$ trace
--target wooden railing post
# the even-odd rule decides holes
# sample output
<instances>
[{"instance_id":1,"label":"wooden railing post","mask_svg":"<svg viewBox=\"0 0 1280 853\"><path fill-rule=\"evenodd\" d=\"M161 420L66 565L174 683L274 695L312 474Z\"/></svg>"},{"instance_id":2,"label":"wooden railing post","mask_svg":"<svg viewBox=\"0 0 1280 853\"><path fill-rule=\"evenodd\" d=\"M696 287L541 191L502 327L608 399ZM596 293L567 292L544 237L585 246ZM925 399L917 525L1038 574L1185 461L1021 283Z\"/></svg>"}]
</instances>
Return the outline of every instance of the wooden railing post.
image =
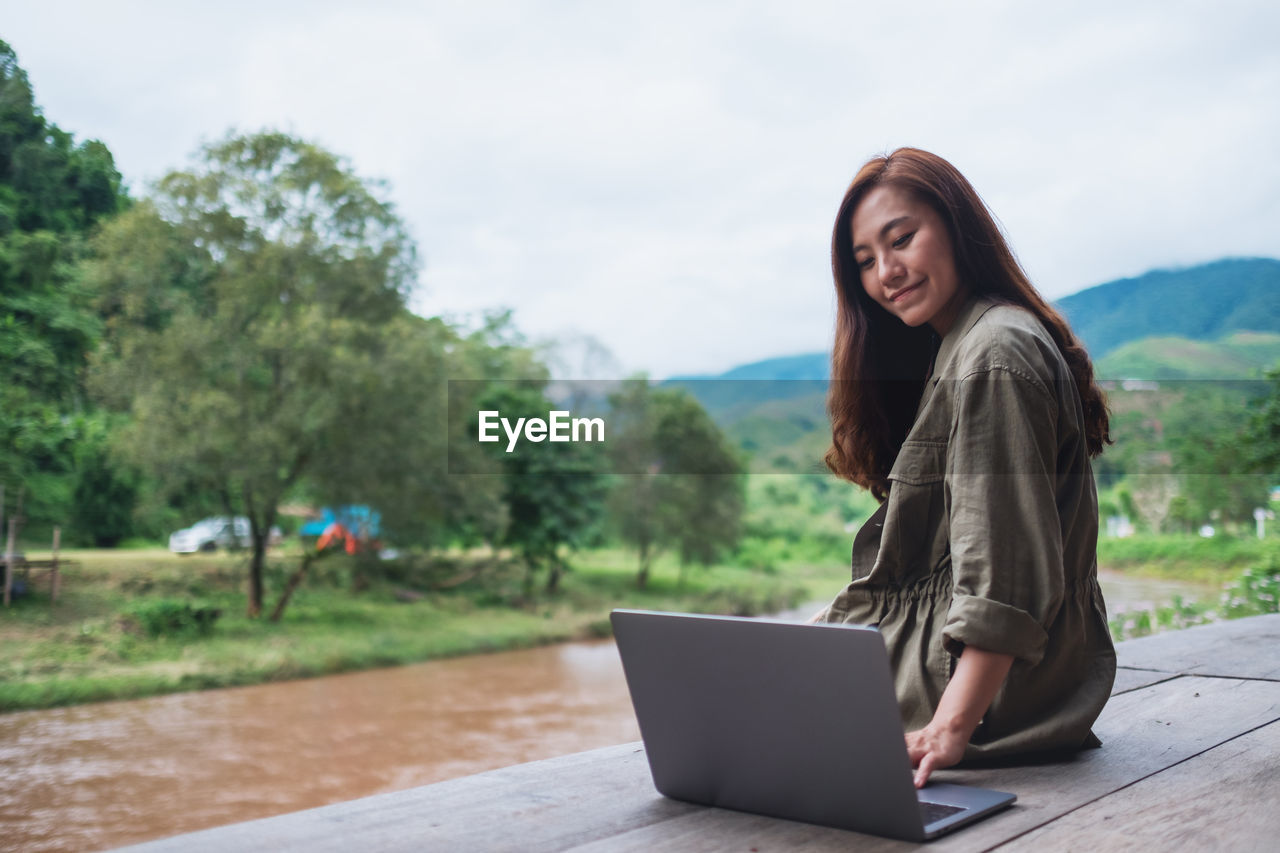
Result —
<instances>
[{"instance_id":1,"label":"wooden railing post","mask_svg":"<svg viewBox=\"0 0 1280 853\"><path fill-rule=\"evenodd\" d=\"M5 558L4 591L3 593L5 607L11 606L13 570L15 557L16 517L9 518Z\"/></svg>"},{"instance_id":2,"label":"wooden railing post","mask_svg":"<svg viewBox=\"0 0 1280 853\"><path fill-rule=\"evenodd\" d=\"M55 526L53 530L52 565L51 604L56 602L58 597L60 586L59 563L60 531L60 526Z\"/></svg>"}]
</instances>

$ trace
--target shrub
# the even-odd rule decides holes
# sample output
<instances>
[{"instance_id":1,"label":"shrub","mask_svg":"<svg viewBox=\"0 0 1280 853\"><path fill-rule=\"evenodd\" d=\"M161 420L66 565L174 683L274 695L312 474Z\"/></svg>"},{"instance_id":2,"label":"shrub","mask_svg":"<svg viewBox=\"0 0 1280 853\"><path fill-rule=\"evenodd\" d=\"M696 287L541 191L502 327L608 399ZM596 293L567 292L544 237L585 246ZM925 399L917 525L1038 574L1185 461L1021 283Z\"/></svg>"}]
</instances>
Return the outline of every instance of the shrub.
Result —
<instances>
[{"instance_id":1,"label":"shrub","mask_svg":"<svg viewBox=\"0 0 1280 853\"><path fill-rule=\"evenodd\" d=\"M1146 636L1159 631L1185 628L1208 623L1215 620L1216 615L1209 605L1184 601L1181 596L1174 596L1171 605L1157 607L1152 610L1143 609L1120 612L1110 619L1109 625L1113 639L1119 641Z\"/></svg>"},{"instance_id":2,"label":"shrub","mask_svg":"<svg viewBox=\"0 0 1280 853\"><path fill-rule=\"evenodd\" d=\"M1178 596L1174 597L1172 606L1161 606L1151 610L1138 610L1117 613L1109 622L1113 639L1118 641L1148 635L1156 631L1189 627L1214 621L1221 618L1230 619L1280 612L1280 560L1272 556L1265 564L1246 569L1239 579L1225 586L1217 609L1211 609L1210 605L1184 601Z\"/></svg>"},{"instance_id":3,"label":"shrub","mask_svg":"<svg viewBox=\"0 0 1280 853\"><path fill-rule=\"evenodd\" d=\"M206 636L212 632L215 623L221 614L221 610L206 606L196 606L189 602L170 599L157 599L135 605L125 613L125 618L151 637L172 636Z\"/></svg>"},{"instance_id":4,"label":"shrub","mask_svg":"<svg viewBox=\"0 0 1280 853\"><path fill-rule=\"evenodd\" d=\"M1225 615L1229 618L1280 612L1280 561L1272 557L1265 565L1247 569L1238 580L1227 586L1222 595L1221 607Z\"/></svg>"}]
</instances>

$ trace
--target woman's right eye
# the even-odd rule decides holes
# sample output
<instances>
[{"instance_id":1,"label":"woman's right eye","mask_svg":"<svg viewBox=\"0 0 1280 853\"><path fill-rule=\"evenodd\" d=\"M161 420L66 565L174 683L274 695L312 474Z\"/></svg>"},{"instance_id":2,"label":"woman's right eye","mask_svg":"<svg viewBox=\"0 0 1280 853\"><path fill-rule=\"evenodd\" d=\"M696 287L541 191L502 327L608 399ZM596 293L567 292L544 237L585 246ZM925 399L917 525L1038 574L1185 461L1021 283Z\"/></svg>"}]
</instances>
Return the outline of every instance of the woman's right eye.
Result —
<instances>
[{"instance_id":1,"label":"woman's right eye","mask_svg":"<svg viewBox=\"0 0 1280 853\"><path fill-rule=\"evenodd\" d=\"M870 269L874 262L874 258L868 257L858 262L858 268L861 270L865 270Z\"/></svg>"}]
</instances>

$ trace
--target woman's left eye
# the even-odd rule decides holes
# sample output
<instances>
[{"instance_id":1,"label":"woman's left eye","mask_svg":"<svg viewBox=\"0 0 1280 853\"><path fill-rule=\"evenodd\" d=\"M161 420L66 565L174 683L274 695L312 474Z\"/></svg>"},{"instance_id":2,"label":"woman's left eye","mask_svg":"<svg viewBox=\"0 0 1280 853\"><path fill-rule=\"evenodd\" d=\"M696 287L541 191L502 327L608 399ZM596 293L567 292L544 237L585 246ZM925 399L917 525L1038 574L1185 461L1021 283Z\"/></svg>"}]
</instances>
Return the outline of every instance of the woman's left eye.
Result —
<instances>
[{"instance_id":1,"label":"woman's left eye","mask_svg":"<svg viewBox=\"0 0 1280 853\"><path fill-rule=\"evenodd\" d=\"M893 243L894 248L900 248L904 247L909 243L915 232L909 232L895 239Z\"/></svg>"}]
</instances>

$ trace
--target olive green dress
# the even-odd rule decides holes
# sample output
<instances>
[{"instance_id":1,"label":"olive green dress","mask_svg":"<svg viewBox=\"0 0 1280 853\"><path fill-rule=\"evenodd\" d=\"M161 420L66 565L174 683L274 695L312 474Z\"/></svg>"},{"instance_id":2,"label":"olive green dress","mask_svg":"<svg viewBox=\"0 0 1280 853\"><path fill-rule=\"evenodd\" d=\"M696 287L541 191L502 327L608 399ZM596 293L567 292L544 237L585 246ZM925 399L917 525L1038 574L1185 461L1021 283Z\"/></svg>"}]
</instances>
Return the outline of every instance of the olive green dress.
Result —
<instances>
[{"instance_id":1,"label":"olive green dress","mask_svg":"<svg viewBox=\"0 0 1280 853\"><path fill-rule=\"evenodd\" d=\"M912 428L891 469L888 498L854 537L851 582L826 609L826 621L878 625L889 652L904 726L909 732L928 724L965 645L1015 656L1011 671L972 738L965 759L1099 745L1090 728L1108 699L1115 673L1115 656L1097 577L1096 551L1098 508L1079 397L1066 362L1043 326L1027 310L971 297L941 343Z\"/></svg>"}]
</instances>

